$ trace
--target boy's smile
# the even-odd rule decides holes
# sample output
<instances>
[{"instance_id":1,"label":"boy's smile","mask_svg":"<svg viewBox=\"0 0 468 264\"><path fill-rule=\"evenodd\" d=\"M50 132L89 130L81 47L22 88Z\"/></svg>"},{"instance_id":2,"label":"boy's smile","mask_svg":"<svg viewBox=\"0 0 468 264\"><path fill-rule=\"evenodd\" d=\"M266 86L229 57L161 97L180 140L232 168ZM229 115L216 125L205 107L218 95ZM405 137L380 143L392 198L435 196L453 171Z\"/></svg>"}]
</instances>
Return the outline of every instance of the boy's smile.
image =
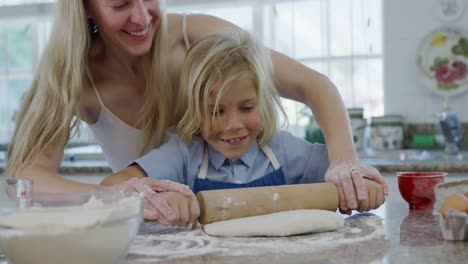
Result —
<instances>
[{"instance_id":1,"label":"boy's smile","mask_svg":"<svg viewBox=\"0 0 468 264\"><path fill-rule=\"evenodd\" d=\"M258 106L258 98L254 84L250 77L244 73L240 77L228 84L223 95L219 101L218 109L215 108L218 89L210 95L208 102L208 114L210 114L207 120L203 120L201 128L201 134L204 140L227 158L232 159L239 159L246 153L250 146L257 138L260 132L261 115Z\"/></svg>"}]
</instances>

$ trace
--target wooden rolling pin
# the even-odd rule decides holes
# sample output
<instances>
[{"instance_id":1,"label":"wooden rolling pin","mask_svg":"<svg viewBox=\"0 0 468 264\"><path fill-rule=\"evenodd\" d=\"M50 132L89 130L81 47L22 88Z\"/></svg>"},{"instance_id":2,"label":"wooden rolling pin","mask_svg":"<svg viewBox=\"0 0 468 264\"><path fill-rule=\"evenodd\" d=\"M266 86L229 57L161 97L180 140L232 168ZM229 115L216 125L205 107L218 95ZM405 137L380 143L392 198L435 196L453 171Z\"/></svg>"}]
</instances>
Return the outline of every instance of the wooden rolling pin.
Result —
<instances>
[{"instance_id":1,"label":"wooden rolling pin","mask_svg":"<svg viewBox=\"0 0 468 264\"><path fill-rule=\"evenodd\" d=\"M316 183L314 184L304 184L246 188L202 191L197 194L197 198L199 203L201 212L199 219L200 224L204 224L238 218L268 214L283 211L303 209L318 209L336 211L339 204L339 199L338 192L334 184L330 183Z\"/></svg>"}]
</instances>

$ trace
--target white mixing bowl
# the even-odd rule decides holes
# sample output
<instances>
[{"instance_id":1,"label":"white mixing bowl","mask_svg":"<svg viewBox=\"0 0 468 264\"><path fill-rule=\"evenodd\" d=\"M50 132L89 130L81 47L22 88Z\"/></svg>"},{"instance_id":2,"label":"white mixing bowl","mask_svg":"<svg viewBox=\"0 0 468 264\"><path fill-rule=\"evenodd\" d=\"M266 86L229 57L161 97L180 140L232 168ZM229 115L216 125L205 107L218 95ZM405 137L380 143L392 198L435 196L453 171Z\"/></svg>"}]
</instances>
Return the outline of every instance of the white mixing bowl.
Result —
<instances>
[{"instance_id":1,"label":"white mixing bowl","mask_svg":"<svg viewBox=\"0 0 468 264\"><path fill-rule=\"evenodd\" d=\"M25 204L18 200L0 203L0 245L1 249L11 263L21 264L40 263L61 264L65 263L72 264L107 264L122 263L133 240L137 234L142 218L142 196L135 194L112 192L47 195L34 196L21 199L32 199L32 207L24 209L16 208L18 204Z\"/></svg>"}]
</instances>

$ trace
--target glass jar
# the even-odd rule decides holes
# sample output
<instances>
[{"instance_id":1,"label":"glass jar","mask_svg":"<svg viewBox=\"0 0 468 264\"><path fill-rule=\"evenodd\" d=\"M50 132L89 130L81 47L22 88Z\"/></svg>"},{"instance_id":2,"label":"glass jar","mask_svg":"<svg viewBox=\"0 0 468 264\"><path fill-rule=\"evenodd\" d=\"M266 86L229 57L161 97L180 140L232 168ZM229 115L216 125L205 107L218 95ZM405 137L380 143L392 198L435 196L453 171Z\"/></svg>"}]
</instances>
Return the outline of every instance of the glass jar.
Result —
<instances>
[{"instance_id":1,"label":"glass jar","mask_svg":"<svg viewBox=\"0 0 468 264\"><path fill-rule=\"evenodd\" d=\"M373 149L377 150L381 150L402 149L403 147L404 136L403 131L403 117L400 115L384 115L386 116L372 117L370 123L371 128L370 139L370 145Z\"/></svg>"},{"instance_id":2,"label":"glass jar","mask_svg":"<svg viewBox=\"0 0 468 264\"><path fill-rule=\"evenodd\" d=\"M363 112L364 112L363 108L349 108L347 109L350 120L355 148L358 150L363 149L364 145L364 135L367 122L366 121L363 116Z\"/></svg>"}]
</instances>

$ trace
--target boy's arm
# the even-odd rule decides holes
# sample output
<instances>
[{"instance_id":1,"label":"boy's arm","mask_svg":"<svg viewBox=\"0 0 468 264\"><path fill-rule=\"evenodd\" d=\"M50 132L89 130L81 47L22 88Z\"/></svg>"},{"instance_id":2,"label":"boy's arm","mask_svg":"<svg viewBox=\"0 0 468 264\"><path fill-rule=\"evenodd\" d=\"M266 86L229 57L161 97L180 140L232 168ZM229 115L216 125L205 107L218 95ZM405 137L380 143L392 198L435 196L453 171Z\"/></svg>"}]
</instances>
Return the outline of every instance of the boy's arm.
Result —
<instances>
[{"instance_id":1,"label":"boy's arm","mask_svg":"<svg viewBox=\"0 0 468 264\"><path fill-rule=\"evenodd\" d=\"M327 149L325 145L319 144L313 144L304 140L304 139L297 137L286 131L279 131L277 137L272 142L280 145L282 156L279 157L288 184L307 183L316 183L325 182L324 177L329 165Z\"/></svg>"},{"instance_id":2,"label":"boy's arm","mask_svg":"<svg viewBox=\"0 0 468 264\"><path fill-rule=\"evenodd\" d=\"M171 137L168 141L158 149L154 149L143 156L137 159L128 167L111 176L106 177L101 183L101 185L116 185L124 182L128 182L126 191L131 191L135 189L150 196L154 196L155 199L150 203L145 199L144 209L145 215L145 220L158 221L164 225L173 225L184 226L188 228L192 228L196 226L196 221L200 213L198 203L195 196L187 187L174 182L183 183L183 173L184 161L179 142L175 137ZM173 186L183 186L182 190L168 190L168 188L159 189L155 188L150 184L154 183L167 184ZM161 204L172 209L173 213L168 216L161 210L153 210L159 208ZM149 186L138 185L139 181Z\"/></svg>"},{"instance_id":3,"label":"boy's arm","mask_svg":"<svg viewBox=\"0 0 468 264\"><path fill-rule=\"evenodd\" d=\"M150 176L150 177L163 180L172 180L181 183L185 183L179 178L183 173L179 170L183 167L184 160L181 153L179 145L175 137L171 137L166 144L157 149L154 149L135 160L132 164L118 172L104 178L100 183L100 185L107 186L115 185L124 182L133 178L142 178Z\"/></svg>"},{"instance_id":4,"label":"boy's arm","mask_svg":"<svg viewBox=\"0 0 468 264\"><path fill-rule=\"evenodd\" d=\"M133 164L118 172L109 176L105 177L100 183L100 185L107 186L115 185L126 181L131 179L132 178L142 178L147 177L147 175L143 169L137 164L133 163L135 164Z\"/></svg>"},{"instance_id":5,"label":"boy's arm","mask_svg":"<svg viewBox=\"0 0 468 264\"><path fill-rule=\"evenodd\" d=\"M179 183L186 184L186 178L184 172L184 168L186 168L188 159L188 154L187 145L175 136L170 136L167 142L158 148L150 151L141 157L133 161L133 164L138 166L141 171L135 170L134 172L140 175L142 174L154 179L175 181ZM122 177L129 177L128 172L126 172Z\"/></svg>"}]
</instances>

